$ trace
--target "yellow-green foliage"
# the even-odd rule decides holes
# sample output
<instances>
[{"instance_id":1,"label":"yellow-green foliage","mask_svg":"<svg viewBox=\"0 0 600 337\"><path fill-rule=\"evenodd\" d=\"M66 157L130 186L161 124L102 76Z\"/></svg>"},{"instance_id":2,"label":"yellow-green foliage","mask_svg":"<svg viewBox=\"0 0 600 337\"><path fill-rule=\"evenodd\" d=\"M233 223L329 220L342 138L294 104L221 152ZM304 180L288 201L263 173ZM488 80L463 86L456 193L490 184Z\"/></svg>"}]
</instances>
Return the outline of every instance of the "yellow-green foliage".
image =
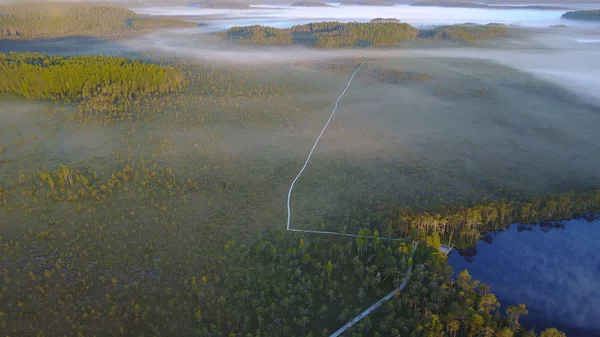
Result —
<instances>
[{"instance_id":1,"label":"yellow-green foliage","mask_svg":"<svg viewBox=\"0 0 600 337\"><path fill-rule=\"evenodd\" d=\"M458 40L467 41L486 40L510 37L510 31L505 26L496 24L489 24L484 26L466 26L462 25L444 26L436 28L429 34L424 35L431 35L430 38L441 40Z\"/></svg>"},{"instance_id":2,"label":"yellow-green foliage","mask_svg":"<svg viewBox=\"0 0 600 337\"><path fill-rule=\"evenodd\" d=\"M227 39L236 41L237 43L248 44L270 44L274 45L281 44L293 44L291 33L288 30L258 25L253 26L241 27L233 27L223 34L222 35Z\"/></svg>"},{"instance_id":3,"label":"yellow-green foliage","mask_svg":"<svg viewBox=\"0 0 600 337\"><path fill-rule=\"evenodd\" d=\"M392 227L404 234L415 231L423 235L429 235L436 232L444 236L454 238L457 243L469 246L475 244L481 232L500 229L514 222L527 223L540 220L551 220L566 219L577 213L582 214L600 211L600 190L591 190L580 193L569 193L540 197L516 199L505 199L481 204L470 207L448 208L442 208L423 213L408 208L398 209L389 221Z\"/></svg>"},{"instance_id":4,"label":"yellow-green foliage","mask_svg":"<svg viewBox=\"0 0 600 337\"><path fill-rule=\"evenodd\" d=\"M431 39L461 41L470 41L502 38L510 36L510 32L504 25L490 24L483 26L468 26L460 25L439 27L433 30L427 30L421 31L405 23L389 22L350 23L330 22L320 22L294 26L289 29L280 29L258 25L242 27L234 27L225 32L216 34L225 39L244 44L300 44L318 48L344 48L367 47L393 47L404 41L411 41L421 39Z\"/></svg>"},{"instance_id":5,"label":"yellow-green foliage","mask_svg":"<svg viewBox=\"0 0 600 337\"><path fill-rule=\"evenodd\" d=\"M34 53L10 53L0 55L0 93L13 93L32 99L74 100L87 99L100 95L132 98L178 91L184 87L184 78L180 71L174 68L125 59L120 57L98 56L83 56L71 57L51 56Z\"/></svg>"},{"instance_id":6,"label":"yellow-green foliage","mask_svg":"<svg viewBox=\"0 0 600 337\"><path fill-rule=\"evenodd\" d=\"M401 41L416 39L419 31L407 24L399 23L356 23L322 22L294 26L289 29L280 29L262 26L234 27L219 35L227 39L240 43L253 44L307 44L319 48L334 48L368 46L375 47L388 47L395 46Z\"/></svg>"},{"instance_id":7,"label":"yellow-green foliage","mask_svg":"<svg viewBox=\"0 0 600 337\"><path fill-rule=\"evenodd\" d=\"M133 34L144 29L191 26L195 26L195 24L178 20L146 19L144 23L134 22L138 17L134 12L123 8L77 3L41 2L39 3L21 3L0 5L0 38L18 39L41 38L68 36L113 36ZM127 24L128 20L134 20L131 26Z\"/></svg>"},{"instance_id":8,"label":"yellow-green foliage","mask_svg":"<svg viewBox=\"0 0 600 337\"><path fill-rule=\"evenodd\" d=\"M411 40L417 38L419 32L416 28L404 23L349 23L340 25L338 29L333 29L317 30L315 35L319 37L314 47L323 48L356 47L360 46L381 47L390 47L397 46L399 42Z\"/></svg>"}]
</instances>

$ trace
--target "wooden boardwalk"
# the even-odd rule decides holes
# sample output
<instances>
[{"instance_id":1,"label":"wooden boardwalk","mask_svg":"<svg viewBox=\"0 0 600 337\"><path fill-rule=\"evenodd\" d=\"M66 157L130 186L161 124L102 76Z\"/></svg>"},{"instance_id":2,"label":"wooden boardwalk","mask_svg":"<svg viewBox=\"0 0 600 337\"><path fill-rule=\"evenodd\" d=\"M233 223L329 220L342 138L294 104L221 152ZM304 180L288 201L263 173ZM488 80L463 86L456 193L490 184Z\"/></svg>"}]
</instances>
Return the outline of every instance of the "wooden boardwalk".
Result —
<instances>
[{"instance_id":1,"label":"wooden boardwalk","mask_svg":"<svg viewBox=\"0 0 600 337\"><path fill-rule=\"evenodd\" d=\"M345 325L329 336L332 337L337 337L344 333L348 329L378 308L385 302L404 289L411 276L413 267L412 264L409 267L401 285L360 314L350 321ZM418 242L415 242L411 253L411 259L418 245Z\"/></svg>"}]
</instances>

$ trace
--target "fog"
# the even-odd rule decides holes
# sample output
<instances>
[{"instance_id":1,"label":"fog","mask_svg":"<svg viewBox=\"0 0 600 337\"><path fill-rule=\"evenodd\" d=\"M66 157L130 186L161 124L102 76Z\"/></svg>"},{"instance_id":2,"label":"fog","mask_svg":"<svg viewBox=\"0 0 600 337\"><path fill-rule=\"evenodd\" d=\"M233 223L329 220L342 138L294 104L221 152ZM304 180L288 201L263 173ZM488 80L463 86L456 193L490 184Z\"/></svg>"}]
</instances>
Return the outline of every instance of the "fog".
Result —
<instances>
[{"instance_id":1,"label":"fog","mask_svg":"<svg viewBox=\"0 0 600 337\"><path fill-rule=\"evenodd\" d=\"M600 43L590 37L594 33L588 30L571 28L566 31L548 29L530 33L525 39L479 46L424 48L417 45L393 50L339 50L331 51L317 50L298 47L255 47L224 45L210 40L196 30L189 30L177 32L157 33L130 40L122 44L128 48L138 51L150 51L183 57L190 57L202 61L254 65L265 63L317 62L347 57L386 59L425 57L433 57L479 59L495 62L538 76L561 86L587 100L600 100L600 67L597 67L597 61L600 57Z\"/></svg>"},{"instance_id":2,"label":"fog","mask_svg":"<svg viewBox=\"0 0 600 337\"><path fill-rule=\"evenodd\" d=\"M548 193L596 184L600 178L597 173L599 148L595 125L600 122L597 108L600 103L600 70L596 65L600 55L600 44L594 42L598 27L590 24L578 24L561 29L547 27L561 23L561 11L426 8L405 6L371 7L297 8L280 6L264 6L248 10L210 10L187 7L136 9L140 13L160 15L185 15L194 17L204 24L201 28L156 33L121 42L123 47L136 52L148 51L162 55L181 57L191 62L218 64L235 69L255 68L259 72L281 71L302 90L293 96L299 109L309 109L302 102L319 102L321 108L307 113L304 123L291 126L289 139L262 141L260 147L247 146L257 143L254 138L267 139L265 133L235 132L247 135L229 148L242 147L245 153L294 153L300 159L310 146L347 76L314 70L321 65L334 64L345 58L369 58L366 70L360 73L341 104L340 112L319 145L313 161L296 187L295 222L302 223L345 211L351 202L369 195L411 203L431 196L451 199L472 198L485 195L500 186L536 193ZM377 17L395 17L418 26L467 22L520 24L520 36L510 40L476 44L430 43L408 43L396 49L378 50L317 50L294 46L238 46L223 42L205 33L231 26L262 24L286 27L299 22L320 20L367 21ZM375 69L385 69L432 74L434 79L420 84L399 84L375 83L367 74ZM422 174L407 176L406 170L393 168L399 162L403 165L424 164ZM433 92L448 90L452 92L450 100ZM479 91L485 92L481 97L470 97Z\"/></svg>"},{"instance_id":3,"label":"fog","mask_svg":"<svg viewBox=\"0 0 600 337\"><path fill-rule=\"evenodd\" d=\"M354 63L369 58L340 102L338 111L292 195L292 227L314 228L315 224L325 223L324 229L356 231L348 227L351 211L358 206L387 204L423 210L443 203L462 204L503 195L507 190L529 195L542 195L600 186L600 144L597 130L600 123L600 46L597 25L561 21L562 11L456 9L399 6L391 7L276 8L265 5L248 10L217 10L182 7L136 8L139 14L181 16L205 24L195 29L171 30L101 44L89 39L60 39L46 42L24 41L3 45L0 50L48 50L57 54L102 53L140 57L175 57L191 65L199 80L184 92L165 97L150 123L106 125L92 122L84 125L67 117L56 118L44 110L47 103L24 104L21 100L3 98L0 108L0 144L8 161L0 181L14 180L18 172L41 165L53 168L62 163L79 162L110 174L117 164L151 158L156 164L200 182L202 188L189 194L189 202L171 201L173 220L193 243L209 241L217 246L199 244L199 250L221 247L230 239L249 239L268 227L285 226L285 202L288 189L333 108L333 103L345 86ZM519 25L521 36L508 40L470 44L443 42L410 42L396 49L317 50L299 47L236 46L219 40L207 33L238 25L265 24L286 27L297 23L327 20L367 21L377 17L394 17L417 26L471 22L483 23L498 22ZM583 288L563 309L569 309L590 293L590 271L572 270L584 286L571 286L569 294ZM422 75L422 81L388 81L380 74L393 73ZM564 284L567 276L552 274L553 267L543 264L535 270L548 279ZM143 223L162 226L157 217L148 216ZM567 22L568 28L547 27ZM597 312L590 311L586 317L595 319ZM576 317L570 323L584 327Z\"/></svg>"},{"instance_id":4,"label":"fog","mask_svg":"<svg viewBox=\"0 0 600 337\"><path fill-rule=\"evenodd\" d=\"M526 27L546 27L552 25L564 24L565 20L559 19L567 10L496 9L452 8L424 7L401 5L380 7L362 6L337 6L332 3L333 7L297 7L277 5L256 5L246 10L220 9L207 9L181 6L177 7L160 7L134 8L135 11L141 14L165 16L188 16L195 17L197 22L210 17L210 24L213 29L225 29L238 25L260 24L283 28L296 24L314 21L368 21L377 17L395 18L418 27L447 24L453 24L469 22L481 24L486 24L491 22L518 25ZM568 22L569 25L586 26L594 26L588 23Z\"/></svg>"}]
</instances>

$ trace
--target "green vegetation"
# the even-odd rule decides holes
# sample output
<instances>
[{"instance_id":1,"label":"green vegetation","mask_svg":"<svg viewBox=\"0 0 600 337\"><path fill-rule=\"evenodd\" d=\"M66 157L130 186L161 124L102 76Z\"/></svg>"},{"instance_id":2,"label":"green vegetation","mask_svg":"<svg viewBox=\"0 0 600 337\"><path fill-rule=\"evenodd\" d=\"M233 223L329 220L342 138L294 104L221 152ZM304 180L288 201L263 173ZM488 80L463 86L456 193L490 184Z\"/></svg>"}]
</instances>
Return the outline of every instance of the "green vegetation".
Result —
<instances>
[{"instance_id":1,"label":"green vegetation","mask_svg":"<svg viewBox=\"0 0 600 337\"><path fill-rule=\"evenodd\" d=\"M321 125L323 111L330 112L331 92L323 92L324 104L315 96L340 78L316 77L324 71L309 72L305 79L298 75L300 66L284 70L244 69L188 64L162 65L109 57L52 57L36 54L2 54L2 91L34 99L49 99L42 112L30 113L33 108L9 109L10 100L3 100L0 128L0 315L0 332L12 336L100 335L235 336L326 336L398 286L409 264L415 267L406 289L353 328L347 336L534 336L519 326L519 317L527 313L525 306L511 306L503 313L490 289L463 272L453 280L452 271L438 249L441 241L467 246L484 230L498 228L509 222L559 218L600 208L600 192L592 191L534 198L502 191L503 196L460 208L454 203L434 208L411 202L412 207L371 207L375 201L358 205L344 223L309 220L312 228L358 229L359 238L307 235L283 231L282 199L306 152L297 142L306 136L296 131ZM359 81L381 86L378 82L416 85L439 79L434 74L368 65ZM115 93L120 108L133 100L132 111L150 118L131 119L132 114L79 115L84 108ZM347 77L357 60L318 68ZM393 168L412 178L422 173L420 166ZM367 240L368 235L404 237L407 241ZM291 142L289 148L255 142L272 136L277 143ZM412 259L408 256L413 238L422 242ZM347 175L357 168L343 163ZM327 169L330 164L318 164L310 168ZM102 125L104 118L120 123ZM539 336L552 336L553 329Z\"/></svg>"},{"instance_id":2,"label":"green vegetation","mask_svg":"<svg viewBox=\"0 0 600 337\"><path fill-rule=\"evenodd\" d=\"M113 37L129 36L146 32L152 29L161 28L194 27L196 24L174 19L141 18L133 12L124 8L78 3L42 2L38 3L20 3L0 5L0 39L27 39L78 36Z\"/></svg>"},{"instance_id":3,"label":"green vegetation","mask_svg":"<svg viewBox=\"0 0 600 337\"><path fill-rule=\"evenodd\" d=\"M591 212L600 212L600 190L591 190L580 194L572 193L554 195L543 197L532 197L506 198L492 202L483 203L469 207L456 207L448 206L426 212L418 212L408 208L401 208L388 215L388 225L397 230L403 235L410 234L416 237L423 237L436 233L447 241L451 241L458 247L466 247L474 245L479 238L481 232L501 229L512 223L528 223L540 220L558 220L570 218L575 214L583 214Z\"/></svg>"},{"instance_id":4,"label":"green vegetation","mask_svg":"<svg viewBox=\"0 0 600 337\"><path fill-rule=\"evenodd\" d=\"M496 24L488 24L484 26L468 26L462 25L444 26L438 27L430 31L423 32L422 36L437 40L451 40L466 41L489 40L501 38L505 38L510 36L510 32L504 25Z\"/></svg>"},{"instance_id":5,"label":"green vegetation","mask_svg":"<svg viewBox=\"0 0 600 337\"><path fill-rule=\"evenodd\" d=\"M115 116L124 113L130 113L129 109L136 100L152 96L180 91L185 87L185 79L181 71L175 68L135 61L119 57L95 56L59 57L33 53L11 53L9 54L0 54L0 93L16 94L29 99L45 99L67 101L83 101L82 109L90 112L95 111L100 111L104 114Z\"/></svg>"},{"instance_id":6,"label":"green vegetation","mask_svg":"<svg viewBox=\"0 0 600 337\"><path fill-rule=\"evenodd\" d=\"M242 27L233 27L222 33L216 33L219 35L229 40L231 40L241 44L267 44L269 45L292 44L292 37L288 30L256 25L252 26Z\"/></svg>"},{"instance_id":7,"label":"green vegetation","mask_svg":"<svg viewBox=\"0 0 600 337\"><path fill-rule=\"evenodd\" d=\"M395 47L402 42L426 39L461 41L472 41L504 38L510 36L510 32L504 25L490 24L483 26L470 26L460 25L439 27L433 30L427 30L421 31L405 23L395 22L385 19L377 19L377 21L366 23L353 23L325 22L294 26L288 29L279 29L260 25L241 27L234 27L217 35L227 40L243 44L285 45L296 44L319 48Z\"/></svg>"},{"instance_id":8,"label":"green vegetation","mask_svg":"<svg viewBox=\"0 0 600 337\"><path fill-rule=\"evenodd\" d=\"M294 26L289 29L279 29L271 27L258 26L240 27L234 27L223 33L218 34L226 39L245 44L299 44L312 46L316 48L358 47L362 46L383 47L395 46L401 41L416 39L419 31L407 24L397 23L355 23L323 22Z\"/></svg>"},{"instance_id":9,"label":"green vegetation","mask_svg":"<svg viewBox=\"0 0 600 337\"><path fill-rule=\"evenodd\" d=\"M83 56L71 57L51 56L35 53L10 53L0 55L0 93L14 93L29 99L76 100L90 98L109 91L117 97L124 97L130 99L147 95L162 94L181 90L184 85L184 79L181 71L172 67L168 67L131 60L120 57L98 56Z\"/></svg>"},{"instance_id":10,"label":"green vegetation","mask_svg":"<svg viewBox=\"0 0 600 337\"><path fill-rule=\"evenodd\" d=\"M15 236L15 228L5 233L0 242L0 260L4 266L0 325L7 334L25 335L88 334L101 332L108 334L149 334L218 336L223 335L253 335L326 336L381 297L399 285L409 264L417 266L407 288L382 308L353 328L352 336L403 334L429 335L496 334L500 336L532 336L520 328L518 318L528 313L524 305L507 307L505 316L500 314L498 301L485 285L473 280L465 271L454 280L445 258L439 251L440 239L437 234L422 238L424 242L410 260L411 243L365 238L370 235L379 236L378 232L363 228L356 239L287 233L282 229L271 229L249 244L230 241L208 262L202 251L191 246L175 255L166 255L172 245L179 244L187 230L176 224L167 205L189 202L190 198L201 186L192 180L179 177L170 169L153 168L155 164L125 165L117 171L101 174L93 170L62 165L54 170L41 170L32 175L21 174L15 185L2 192L2 216L18 212L27 221L40 214L46 223L43 229L18 228L22 236ZM155 210L147 216L159 218L162 225L150 226L143 218L148 209L142 208L146 199L153 200ZM69 221L57 215L53 202L60 208L75 207L79 220ZM113 214L106 219L94 215L113 208ZM25 317L31 324L20 324Z\"/></svg>"},{"instance_id":11,"label":"green vegetation","mask_svg":"<svg viewBox=\"0 0 600 337\"><path fill-rule=\"evenodd\" d=\"M571 11L566 13L561 16L561 18L566 19L576 20L589 21L600 21L600 10L582 10L578 11Z\"/></svg>"},{"instance_id":12,"label":"green vegetation","mask_svg":"<svg viewBox=\"0 0 600 337\"><path fill-rule=\"evenodd\" d=\"M367 72L369 76L376 80L384 83L397 84L413 84L423 82L429 80L434 76L428 73L421 73L406 71L398 69L389 69L373 68L369 68Z\"/></svg>"}]
</instances>

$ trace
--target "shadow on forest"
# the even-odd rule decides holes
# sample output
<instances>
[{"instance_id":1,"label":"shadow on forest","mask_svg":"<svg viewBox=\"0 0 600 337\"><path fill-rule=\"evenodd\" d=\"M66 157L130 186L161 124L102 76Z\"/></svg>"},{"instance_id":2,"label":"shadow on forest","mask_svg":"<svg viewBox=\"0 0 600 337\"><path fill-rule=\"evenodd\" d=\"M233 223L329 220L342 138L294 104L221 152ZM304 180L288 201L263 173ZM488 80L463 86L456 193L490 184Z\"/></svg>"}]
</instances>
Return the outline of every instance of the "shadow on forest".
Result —
<instances>
[{"instance_id":1,"label":"shadow on forest","mask_svg":"<svg viewBox=\"0 0 600 337\"><path fill-rule=\"evenodd\" d=\"M17 52L30 52L43 53L51 55L71 56L89 54L94 55L121 56L130 58L143 59L144 57L141 52L131 50L123 46L116 42L100 38L80 36L74 37L55 38L45 39L17 40L0 40L0 53Z\"/></svg>"}]
</instances>

